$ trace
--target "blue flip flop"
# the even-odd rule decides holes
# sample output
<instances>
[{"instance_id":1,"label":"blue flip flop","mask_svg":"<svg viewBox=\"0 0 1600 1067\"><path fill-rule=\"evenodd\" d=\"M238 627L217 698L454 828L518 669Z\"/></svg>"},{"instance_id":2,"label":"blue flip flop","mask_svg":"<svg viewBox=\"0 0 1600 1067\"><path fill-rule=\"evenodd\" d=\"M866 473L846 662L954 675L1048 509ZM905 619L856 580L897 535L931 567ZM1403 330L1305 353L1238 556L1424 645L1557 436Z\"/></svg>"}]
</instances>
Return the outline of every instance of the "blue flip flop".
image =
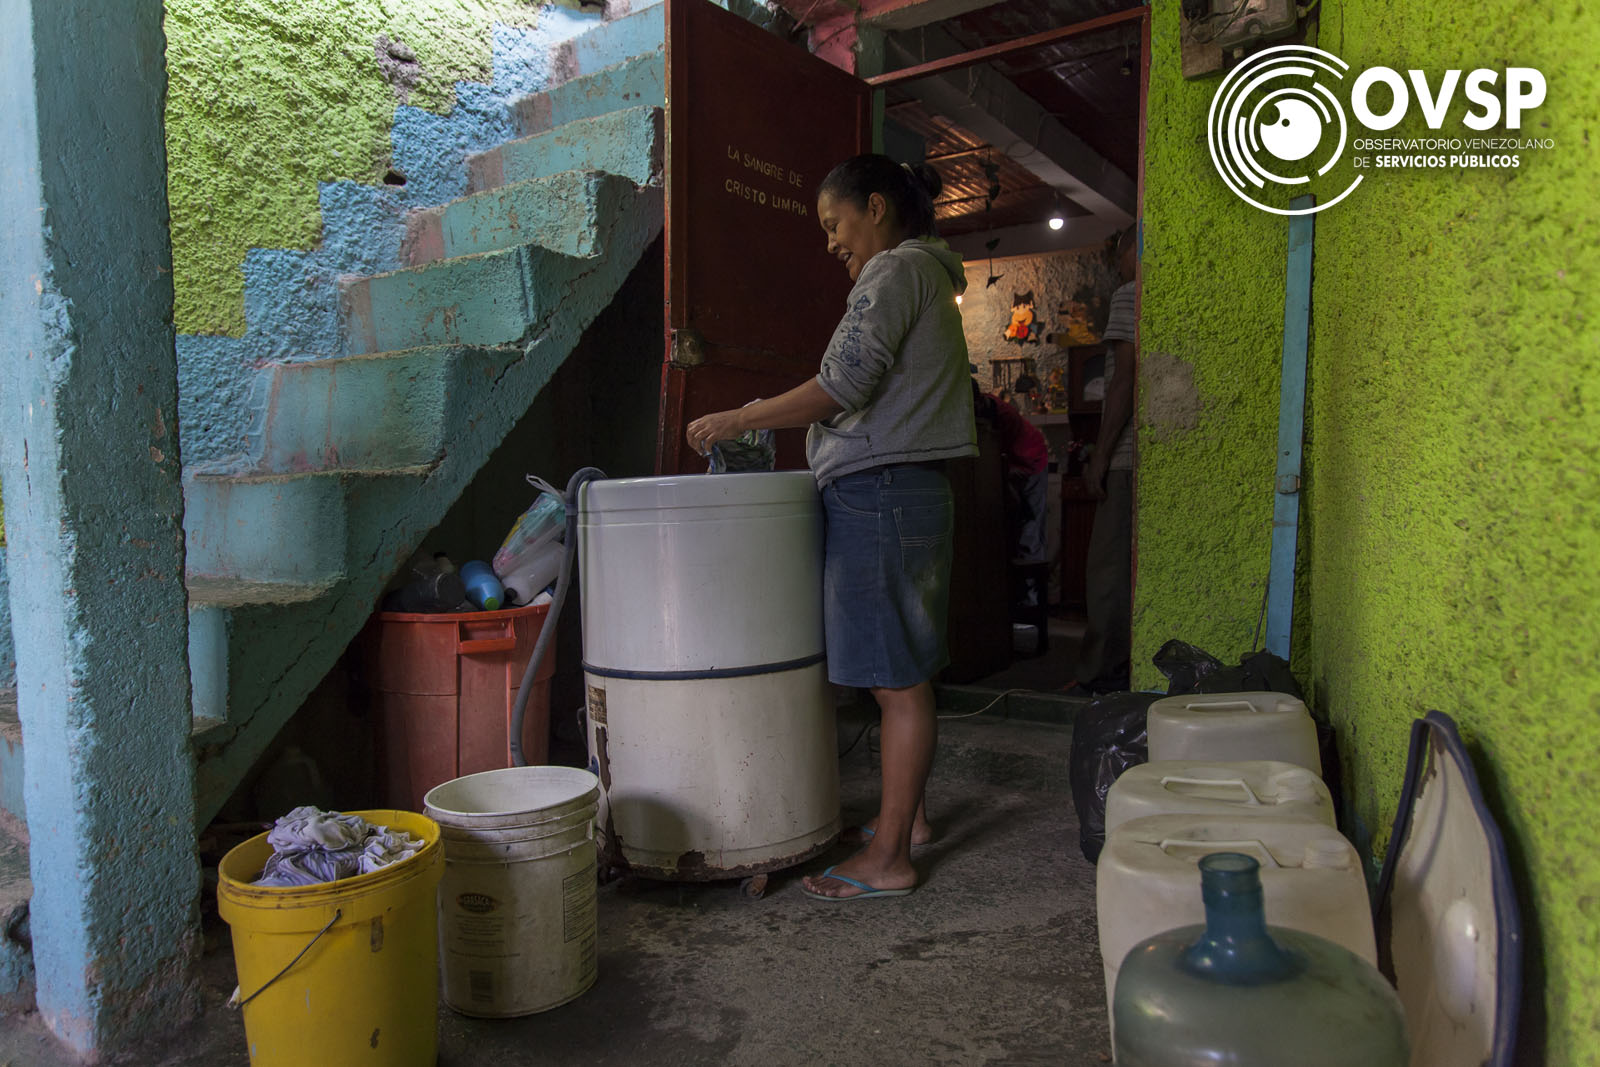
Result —
<instances>
[{"instance_id":1,"label":"blue flip flop","mask_svg":"<svg viewBox=\"0 0 1600 1067\"><path fill-rule=\"evenodd\" d=\"M915 887L900 889L878 889L868 884L848 877L835 874L835 866L830 866L821 874L822 878L831 878L862 890L862 892L851 896L840 897L814 892L802 884L802 890L808 897L833 902L841 902L872 898L897 897L911 894Z\"/></svg>"}]
</instances>

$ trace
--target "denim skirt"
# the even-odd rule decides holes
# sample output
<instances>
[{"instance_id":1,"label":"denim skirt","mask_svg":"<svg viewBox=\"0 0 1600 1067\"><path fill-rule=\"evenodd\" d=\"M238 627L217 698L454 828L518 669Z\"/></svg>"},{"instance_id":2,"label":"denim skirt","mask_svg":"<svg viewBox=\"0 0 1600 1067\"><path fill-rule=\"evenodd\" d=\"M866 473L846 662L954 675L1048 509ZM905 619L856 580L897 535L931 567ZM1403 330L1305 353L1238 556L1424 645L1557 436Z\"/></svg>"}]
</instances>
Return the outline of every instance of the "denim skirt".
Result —
<instances>
[{"instance_id":1,"label":"denim skirt","mask_svg":"<svg viewBox=\"0 0 1600 1067\"><path fill-rule=\"evenodd\" d=\"M825 519L824 624L829 679L836 684L867 688L903 688L931 680L949 661L946 636L953 537L953 503L946 475L929 467L908 465L876 468L842 476L822 489Z\"/></svg>"}]
</instances>

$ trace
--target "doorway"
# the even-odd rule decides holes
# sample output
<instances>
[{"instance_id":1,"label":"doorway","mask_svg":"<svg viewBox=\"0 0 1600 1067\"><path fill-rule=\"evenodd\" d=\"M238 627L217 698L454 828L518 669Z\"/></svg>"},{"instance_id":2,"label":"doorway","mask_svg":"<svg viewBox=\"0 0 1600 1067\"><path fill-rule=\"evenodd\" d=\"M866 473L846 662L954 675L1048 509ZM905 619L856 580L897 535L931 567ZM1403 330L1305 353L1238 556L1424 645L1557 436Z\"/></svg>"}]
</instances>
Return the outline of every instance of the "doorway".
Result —
<instances>
[{"instance_id":1,"label":"doorway","mask_svg":"<svg viewBox=\"0 0 1600 1067\"><path fill-rule=\"evenodd\" d=\"M888 32L884 51L890 73L867 81L883 91L883 148L904 161L923 158L941 172L946 188L936 205L940 232L968 263L968 288L961 305L978 388L1020 415L998 422L1006 516L977 515L965 535L968 581L956 578L955 591L977 589L977 599L952 607L952 650L962 650L947 680L999 688L1060 689L1080 679L1079 646L1091 614L1105 615L1107 573L1113 573L1122 650L1131 613L1134 547L1131 513L1118 524L1124 541L1109 568L1103 543L1093 561L1089 549L1101 501L1089 478L1097 449L1112 454L1123 436L1105 420L1106 391L1113 380L1106 336L1113 296L1122 284L1115 244L1140 215L1148 73L1149 8L1134 6L1110 14L1029 0L1011 0L923 26ZM1041 437L1047 451L1044 493L1045 567L1027 549L1029 457ZM1006 579L996 583L981 557L998 551L1006 556ZM1113 664L1096 681L1125 680L1127 667ZM999 588L1008 600L997 624L992 602ZM1124 365L1125 389L1138 369ZM1133 462L1125 446L1117 466Z\"/></svg>"}]
</instances>

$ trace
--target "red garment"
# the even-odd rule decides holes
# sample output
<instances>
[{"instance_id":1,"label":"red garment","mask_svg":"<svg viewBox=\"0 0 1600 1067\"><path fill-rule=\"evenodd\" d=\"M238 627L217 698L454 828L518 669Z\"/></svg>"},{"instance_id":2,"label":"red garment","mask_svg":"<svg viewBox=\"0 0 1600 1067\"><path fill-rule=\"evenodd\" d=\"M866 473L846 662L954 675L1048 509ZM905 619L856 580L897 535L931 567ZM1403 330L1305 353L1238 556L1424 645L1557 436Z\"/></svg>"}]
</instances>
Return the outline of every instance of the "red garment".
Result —
<instances>
[{"instance_id":1,"label":"red garment","mask_svg":"<svg viewBox=\"0 0 1600 1067\"><path fill-rule=\"evenodd\" d=\"M1048 443L1042 432L1009 403L996 397L995 401L997 426L1001 437L1001 449L1011 470L1031 474L1047 471L1049 459Z\"/></svg>"}]
</instances>

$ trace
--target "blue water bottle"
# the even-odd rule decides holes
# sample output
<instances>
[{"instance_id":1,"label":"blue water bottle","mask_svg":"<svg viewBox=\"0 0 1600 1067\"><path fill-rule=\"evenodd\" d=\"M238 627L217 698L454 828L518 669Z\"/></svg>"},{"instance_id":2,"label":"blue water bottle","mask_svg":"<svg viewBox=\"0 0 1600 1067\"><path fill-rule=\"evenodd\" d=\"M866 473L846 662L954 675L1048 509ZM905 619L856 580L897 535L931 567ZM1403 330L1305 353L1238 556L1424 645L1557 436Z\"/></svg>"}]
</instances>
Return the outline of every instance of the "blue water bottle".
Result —
<instances>
[{"instance_id":1,"label":"blue water bottle","mask_svg":"<svg viewBox=\"0 0 1600 1067\"><path fill-rule=\"evenodd\" d=\"M504 588L487 563L475 560L462 565L459 572L466 589L468 599L482 610L493 611L499 608L504 598Z\"/></svg>"},{"instance_id":2,"label":"blue water bottle","mask_svg":"<svg viewBox=\"0 0 1600 1067\"><path fill-rule=\"evenodd\" d=\"M1117 979L1114 998L1114 1058L1119 1067L1283 1067L1406 1067L1410 1060L1403 1010L1398 995L1374 966L1342 946L1310 933L1266 924L1258 860L1239 853L1215 853L1200 860L1201 887L1206 924L1179 928L1146 939L1128 953Z\"/></svg>"}]
</instances>

